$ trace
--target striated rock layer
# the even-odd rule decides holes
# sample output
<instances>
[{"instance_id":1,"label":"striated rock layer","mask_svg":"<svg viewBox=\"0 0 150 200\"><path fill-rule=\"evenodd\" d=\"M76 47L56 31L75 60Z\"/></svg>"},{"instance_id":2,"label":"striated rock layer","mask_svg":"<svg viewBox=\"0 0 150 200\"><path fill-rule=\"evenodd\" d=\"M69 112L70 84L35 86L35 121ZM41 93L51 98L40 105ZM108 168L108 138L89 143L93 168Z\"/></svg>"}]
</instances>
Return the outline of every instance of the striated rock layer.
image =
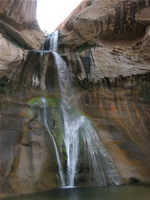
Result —
<instances>
[{"instance_id":1,"label":"striated rock layer","mask_svg":"<svg viewBox=\"0 0 150 200\"><path fill-rule=\"evenodd\" d=\"M117 0L112 1L110 0L105 1L101 0L83 0L81 3L57 29L60 29L60 46L64 52L63 57L72 68L75 80L75 84L80 91L81 102L84 112L91 117L99 131L99 135L104 145L112 157L123 180L123 182L142 181L150 181L150 161L148 157L149 153L149 117L150 105L149 107L150 76L149 78L150 66L150 1L146 0L125 0L121 1Z\"/></svg>"},{"instance_id":2,"label":"striated rock layer","mask_svg":"<svg viewBox=\"0 0 150 200\"><path fill-rule=\"evenodd\" d=\"M16 71L20 65L21 63L25 58L27 54L28 53L24 50L15 45L8 40L1 34L0 35L0 57L1 55L0 64L0 78L7 77L7 78L11 78L11 77Z\"/></svg>"},{"instance_id":3,"label":"striated rock layer","mask_svg":"<svg viewBox=\"0 0 150 200\"><path fill-rule=\"evenodd\" d=\"M31 1L27 0L9 0L3 1L5 0L0 0L0 55L0 78L6 77L10 79L25 58L27 54L27 49L40 49L42 43L44 39L44 34L40 29L38 23L36 19L36 0Z\"/></svg>"},{"instance_id":4,"label":"striated rock layer","mask_svg":"<svg viewBox=\"0 0 150 200\"><path fill-rule=\"evenodd\" d=\"M150 26L150 2L147 0L125 0L121 1L115 0L113 2L110 0L105 1L99 0L83 0L79 6L72 13L57 29L60 29L63 37L63 42L70 47L74 48L86 42L93 43L101 43L102 40L107 40L111 41L118 40L123 40L127 41L131 40L135 41L144 35L146 27Z\"/></svg>"},{"instance_id":5,"label":"striated rock layer","mask_svg":"<svg viewBox=\"0 0 150 200\"><path fill-rule=\"evenodd\" d=\"M42 108L35 102L34 97L51 97L52 102L48 108L50 129L56 139L60 152L64 150L60 136L61 128L60 123L61 115L57 98L60 97L58 85L57 74L52 53L50 52L45 53L43 62L47 60L47 66L41 62L40 52L31 51L13 78L14 81L0 88L1 102L0 112L1 120L0 128L1 146L1 163L0 167L2 187L1 188L1 194L3 196L48 190L60 186L60 180L58 174L58 167L54 147L51 139L47 131L44 127L42 115ZM78 70L82 69L84 79L79 78L74 71L73 83L80 96L79 101L80 110L91 119L97 131L99 137L115 166L121 182L123 184L135 182L150 182L150 160L149 156L150 134L149 130L150 118L149 114L150 112L150 73L123 77L124 76L109 78L105 77L95 81L86 76L86 68L82 68L82 65L78 64ZM85 159L80 164L80 170L78 174L78 180L77 185L86 187L90 185L88 176L90 172ZM45 65L46 71L44 82L34 82L41 77L43 73L42 69ZM33 79L34 74L37 74L37 79ZM41 91L44 83L45 90ZM62 156L63 161L65 164L65 157ZM87 156L80 154L83 158ZM34 109L32 108L33 103Z\"/></svg>"},{"instance_id":6,"label":"striated rock layer","mask_svg":"<svg viewBox=\"0 0 150 200\"><path fill-rule=\"evenodd\" d=\"M16 42L18 44L23 46L27 48L35 49L39 49L44 38L44 34L43 33L40 29L38 23L36 19L36 4L37 4L36 0L31 1L27 0L4 0L6 1L1 0L0 3L1 7L0 8L0 20L1 32L12 41Z\"/></svg>"},{"instance_id":7,"label":"striated rock layer","mask_svg":"<svg viewBox=\"0 0 150 200\"><path fill-rule=\"evenodd\" d=\"M120 76L120 75L126 77L135 74L141 74L148 73L150 70L150 2L146 0L134 0L130 1L126 0L120 2L117 0L113 1L107 0L108 1L96 0L90 1L84 0L58 28L61 30L60 37L60 45L66 53L68 52L72 53L66 55L67 59L74 67L76 75L81 79L86 78L90 80L92 78L94 82L105 77L112 78ZM81 65L82 69L78 70L78 65ZM85 68L85 75L83 72L83 68Z\"/></svg>"},{"instance_id":8,"label":"striated rock layer","mask_svg":"<svg viewBox=\"0 0 150 200\"><path fill-rule=\"evenodd\" d=\"M149 117L150 109L150 104L149 106L150 98L150 79L149 75L144 75L137 77L139 76L128 77L125 79L122 78L114 80L114 82L109 82L107 78L99 85L94 85L79 81L78 86L80 88L82 88L80 92L81 103L83 107L84 112L91 118L97 128L100 138L115 164L120 177L123 183L142 182L150 182L150 162L149 155L150 135L149 131L150 127L150 115Z\"/></svg>"},{"instance_id":9,"label":"striated rock layer","mask_svg":"<svg viewBox=\"0 0 150 200\"><path fill-rule=\"evenodd\" d=\"M58 28L61 29L59 40L59 52L67 64L69 70L73 72L72 79L80 98L79 97L80 110L93 121L99 137L111 158L119 175L122 184L137 182L150 182L150 114L150 34L150 18L149 14L150 4L150 0L116 0L112 1L94 0L84 0ZM55 152L52 142L46 130L40 120L39 115L43 111L35 102L34 97L52 97L51 111L48 112L52 117L49 121L54 135L62 152L63 148L59 133L61 130L59 124L61 116L58 116L56 111L60 111L56 99L60 96L54 57L51 52L35 51L30 51L24 50L13 44L5 33L17 33L13 35L20 46L20 42L30 48L38 48L33 46L18 35L20 24L22 32L27 24L34 21L30 13L21 20L22 12L26 10L25 8L21 13L16 14L12 11L16 4L9 0L10 5L15 5L5 8L5 12L1 11L3 22L6 21L9 27L4 27L4 31L0 37L2 49L1 53L2 57L0 66L1 71L0 90L0 123L1 159L0 168L1 196L29 193L47 190L60 186ZM90 184L86 175L89 170L84 162L82 162L78 179L78 186L87 186ZM26 9L30 3L32 9L35 5L35 1L23 2ZM35 104L34 116L29 101ZM12 20L8 20L9 17L4 18L3 13L9 13ZM19 9L23 1L18 2L16 9ZM18 31L10 31L10 26ZM6 7L5 1L3 1L2 8ZM47 38L47 43L49 46L49 41Z\"/></svg>"}]
</instances>

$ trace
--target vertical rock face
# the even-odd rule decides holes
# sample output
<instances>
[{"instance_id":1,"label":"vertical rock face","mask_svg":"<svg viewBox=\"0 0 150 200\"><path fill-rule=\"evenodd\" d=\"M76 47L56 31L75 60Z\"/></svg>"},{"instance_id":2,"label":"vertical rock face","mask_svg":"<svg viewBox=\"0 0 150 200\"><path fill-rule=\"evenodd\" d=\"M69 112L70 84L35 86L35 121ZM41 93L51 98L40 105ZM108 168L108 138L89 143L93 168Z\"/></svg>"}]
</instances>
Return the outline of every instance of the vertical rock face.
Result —
<instances>
[{"instance_id":1,"label":"vertical rock face","mask_svg":"<svg viewBox=\"0 0 150 200\"><path fill-rule=\"evenodd\" d=\"M130 40L137 39L144 34L146 26L150 25L150 15L149 17L150 9L150 2L147 0L137 0L139 1L134 0L130 1L126 0L120 1L116 0L112 2L111 0L106 1L100 0L94 0L92 1L84 0L64 22L57 28L61 30L64 40L65 44L72 48L80 45L85 42L94 43L101 43L101 40Z\"/></svg>"},{"instance_id":2,"label":"vertical rock face","mask_svg":"<svg viewBox=\"0 0 150 200\"><path fill-rule=\"evenodd\" d=\"M40 61L40 52L36 52L32 51L21 65L20 71L14 80L17 84L9 83L4 90L0 90L0 118L1 155L0 172L1 182L3 183L1 187L1 194L3 196L48 190L60 186L60 181L58 173L58 167L53 143L44 125L43 113L41 101L37 104L38 98L32 98L36 96L48 96L52 97L47 109L47 122L50 126L50 130L56 139L57 144L60 152L65 152L64 147L60 133L62 128L60 124L62 116L59 106L59 102L56 98L58 95L58 86L55 66L53 56L49 51L44 55L48 61L45 77L45 91L40 91L40 85L35 84L33 80L34 73L40 78L43 65ZM111 78L105 77L98 79L94 82L92 78L96 73L89 73L89 66L91 66L93 72L94 72L90 59L85 59L84 67L78 63L78 73L82 68L84 77L76 75L76 66L72 69L75 75L74 83L80 95L80 102L83 112L90 117L94 123L99 137L114 164L119 175L122 184L133 182L150 182L149 150L150 140L149 126L150 122L149 119L150 108L149 104L150 98L150 93L149 89L150 79L149 74L144 74L122 77L115 77ZM89 178L90 171L87 162L87 155L83 154L81 149L80 166L80 170L78 174L78 186L87 186L89 183ZM66 158L62 155L63 164L65 167ZM83 148L85 147L81 141Z\"/></svg>"},{"instance_id":3,"label":"vertical rock face","mask_svg":"<svg viewBox=\"0 0 150 200\"><path fill-rule=\"evenodd\" d=\"M121 1L117 0L84 0L59 27L61 30L59 46L59 51L63 52L62 57L68 65L69 70L73 72L72 78L80 97L80 103L82 111L93 121L99 137L111 158L116 168L122 183L141 182L150 182L150 125L150 73L150 18L149 14L150 4L150 0L125 0ZM1 5L0 11L1 15L0 23L3 31L0 37L1 46L0 79L0 135L1 147L0 151L1 157L0 170L1 194L4 196L15 194L29 193L51 189L59 186L58 166L52 141L43 125L42 110L40 104L37 105L34 97L47 96L53 97L49 106L48 111L50 117L48 122L61 152L65 151L62 143L62 139L59 134L61 132L60 123L61 118L60 111L56 97L60 97L57 76L57 71L54 58L51 52L35 51L29 51L24 49L39 49L44 36L39 29L35 17L36 1L28 1L8 0L6 1L0 1ZM81 163L78 186L87 186L88 178L87 174L86 157L84 162ZM34 108L33 110L29 101L33 103ZM8 79L13 80L8 83ZM63 164L66 162L64 157ZM47 37L48 48L49 42ZM45 91L41 91L44 87Z\"/></svg>"},{"instance_id":4,"label":"vertical rock face","mask_svg":"<svg viewBox=\"0 0 150 200\"><path fill-rule=\"evenodd\" d=\"M29 23L30 24L34 21L36 21L36 6L37 2L35 0L31 1L26 1L28 0L23 1L17 0L10 0L3 1L1 0L1 5L0 12L2 16L3 19L9 23L9 19L11 19L18 24L22 25L23 24Z\"/></svg>"},{"instance_id":5,"label":"vertical rock face","mask_svg":"<svg viewBox=\"0 0 150 200\"><path fill-rule=\"evenodd\" d=\"M14 74L21 63L25 58L28 52L25 50L30 49L40 49L42 43L44 39L44 34L40 29L38 23L36 19L36 4L37 4L36 0L31 1L27 0L10 0L12 1L6 0L7 1L0 0L0 28L1 26L0 33L0 52L1 56L0 63L0 78L3 78L5 76L10 79L13 74Z\"/></svg>"},{"instance_id":6,"label":"vertical rock face","mask_svg":"<svg viewBox=\"0 0 150 200\"><path fill-rule=\"evenodd\" d=\"M75 80L75 84L80 91L81 101L83 106L84 112L88 114L94 121L99 131L99 136L108 151L112 157L124 182L129 182L134 180L149 181L150 171L148 147L150 142L149 137L149 100L150 102L149 93L150 79L149 75L150 67L150 13L150 1L146 0L134 0L130 1L126 0L120 1L116 0L112 1L95 0L91 1L83 0L80 4L62 24L57 28L61 30L61 44L67 54L63 55L67 63L72 66Z\"/></svg>"},{"instance_id":7,"label":"vertical rock face","mask_svg":"<svg viewBox=\"0 0 150 200\"><path fill-rule=\"evenodd\" d=\"M57 163L55 153L52 142L48 133L44 128L43 122L43 118L39 118L42 114L41 106L36 106L35 99L28 103L24 103L21 101L1 99L0 106L0 113L1 118L0 125L0 139L1 143L0 152L1 156L0 169L0 180L1 184L0 191L0 195L4 196L18 194L22 194L48 190L51 188L59 186L59 181L57 169ZM55 104L54 99L51 99L53 103L49 109L52 113L56 111L57 108L53 104ZM57 116L53 116L53 122L57 124ZM56 130L55 134L59 132ZM59 128L55 126L56 129Z\"/></svg>"},{"instance_id":8,"label":"vertical rock face","mask_svg":"<svg viewBox=\"0 0 150 200\"><path fill-rule=\"evenodd\" d=\"M149 137L149 93L150 79L149 75L150 67L150 36L149 32L150 26L150 3L148 0L118 1L109 1L96 0L90 1L84 0L57 29L61 30L61 44L64 48L64 52L68 52L63 56L69 66L72 66L75 80L75 84L80 91L81 101L84 110L93 120L99 131L99 136L108 151L112 157L122 178L123 182L142 181L149 181L149 168L150 170L148 147L150 142Z\"/></svg>"},{"instance_id":9,"label":"vertical rock face","mask_svg":"<svg viewBox=\"0 0 150 200\"><path fill-rule=\"evenodd\" d=\"M0 20L1 30L3 34L11 40L22 46L29 48L35 49L39 49L44 38L44 35L40 29L36 19L36 0L31 1L27 0L10 0L12 1L7 0L5 1L1 0L0 2L1 6L0 11Z\"/></svg>"},{"instance_id":10,"label":"vertical rock face","mask_svg":"<svg viewBox=\"0 0 150 200\"><path fill-rule=\"evenodd\" d=\"M150 87L150 78L148 74L147 75L139 76L127 77L127 79L117 79L112 83L105 79L100 85L96 84L89 83L85 81L79 81L78 86L81 90L80 94L81 100L83 106L84 112L92 118L98 130L100 139L112 158L123 183L129 183L133 181L142 182L150 182L150 164L149 151L150 139L149 126L150 122L149 118L150 108L149 104L150 98L149 93L150 95L149 85Z\"/></svg>"},{"instance_id":11,"label":"vertical rock face","mask_svg":"<svg viewBox=\"0 0 150 200\"><path fill-rule=\"evenodd\" d=\"M58 28L61 30L61 44L64 48L64 52L71 52L71 54L66 56L66 60L71 63L74 69L74 74L81 80L85 79L92 80L97 82L102 78L106 77L110 79L115 77L124 76L122 77L130 76L134 74L144 74L149 72L150 68L150 31L149 33L150 25L150 2L147 0L130 1L124 0L120 2L119 0L111 1L94 0L90 1L84 0Z\"/></svg>"},{"instance_id":12,"label":"vertical rock face","mask_svg":"<svg viewBox=\"0 0 150 200\"><path fill-rule=\"evenodd\" d=\"M12 78L11 77L16 71L27 53L26 51L18 47L10 42L10 41L3 37L3 36L0 32L0 57L1 55L0 64L0 78L3 78L4 76L8 78Z\"/></svg>"}]
</instances>

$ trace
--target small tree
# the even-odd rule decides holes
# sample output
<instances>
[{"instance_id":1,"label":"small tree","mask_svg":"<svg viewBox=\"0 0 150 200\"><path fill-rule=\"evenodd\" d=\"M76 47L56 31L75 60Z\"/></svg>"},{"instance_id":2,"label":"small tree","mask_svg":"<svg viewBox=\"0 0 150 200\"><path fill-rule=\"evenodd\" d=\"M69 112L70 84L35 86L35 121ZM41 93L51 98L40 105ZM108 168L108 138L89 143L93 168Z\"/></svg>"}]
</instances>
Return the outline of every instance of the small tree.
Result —
<instances>
[{"instance_id":1,"label":"small tree","mask_svg":"<svg viewBox=\"0 0 150 200\"><path fill-rule=\"evenodd\" d=\"M47 30L43 30L44 33L47 37L49 34Z\"/></svg>"}]
</instances>

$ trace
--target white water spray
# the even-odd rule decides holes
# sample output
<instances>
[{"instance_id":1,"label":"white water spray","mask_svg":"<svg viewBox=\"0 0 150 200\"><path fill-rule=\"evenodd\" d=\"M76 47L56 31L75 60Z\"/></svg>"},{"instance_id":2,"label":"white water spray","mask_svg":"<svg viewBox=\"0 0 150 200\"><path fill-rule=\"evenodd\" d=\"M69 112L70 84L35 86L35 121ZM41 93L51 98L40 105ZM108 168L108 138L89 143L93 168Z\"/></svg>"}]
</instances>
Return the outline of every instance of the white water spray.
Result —
<instances>
[{"instance_id":1,"label":"white water spray","mask_svg":"<svg viewBox=\"0 0 150 200\"><path fill-rule=\"evenodd\" d=\"M67 101L71 101L72 97L73 97L73 93L71 85L70 77L69 76L69 72L66 64L60 56L56 51L57 51L58 32L54 33L53 34L50 41L50 50L54 51L52 52L54 56L56 65L57 66L58 74L59 85L61 93L62 100L61 107L63 115L64 126L64 130L63 137L66 148L67 158L67 175L66 186L73 187L74 187L74 183L76 172L76 168L78 159L79 151L79 130L77 125L76 127L76 119L74 119L75 115L72 112L71 108L67 103L65 99L67 99Z\"/></svg>"},{"instance_id":2,"label":"white water spray","mask_svg":"<svg viewBox=\"0 0 150 200\"><path fill-rule=\"evenodd\" d=\"M74 100L75 100L73 88L72 88L70 79L70 75L66 64L57 52L58 38L58 31L53 34L50 40L50 49L54 56L58 72L58 77L62 100L61 107L62 112L63 116L63 137L66 149L67 159L67 176L66 187L74 187L76 175L78 171L77 167L79 155L79 140L82 136L85 145L87 145L88 156L91 161L91 170L96 183L99 186L105 186L107 183L106 178L106 174L108 174L107 178L111 184L119 185L119 180L117 175L113 164L108 154L104 148L98 137L96 132L91 123L88 119L77 112L73 112L72 108L67 104L67 100L70 104ZM106 170L103 169L103 165L100 163L102 158Z\"/></svg>"},{"instance_id":3,"label":"white water spray","mask_svg":"<svg viewBox=\"0 0 150 200\"><path fill-rule=\"evenodd\" d=\"M50 49L48 49L54 52L57 52L58 42L58 36L59 32L58 31L54 31L56 32L53 32L51 38L50 37L50 42L49 46L50 44Z\"/></svg>"},{"instance_id":4,"label":"white water spray","mask_svg":"<svg viewBox=\"0 0 150 200\"><path fill-rule=\"evenodd\" d=\"M47 107L46 98L41 98L43 106L43 118L45 127L47 131L52 139L54 146L56 154L57 161L59 170L59 173L61 181L62 187L65 187L65 183L64 178L63 169L59 155L59 154L58 150L57 145L53 136L50 131L49 126L47 120L48 119L47 112Z\"/></svg>"}]
</instances>

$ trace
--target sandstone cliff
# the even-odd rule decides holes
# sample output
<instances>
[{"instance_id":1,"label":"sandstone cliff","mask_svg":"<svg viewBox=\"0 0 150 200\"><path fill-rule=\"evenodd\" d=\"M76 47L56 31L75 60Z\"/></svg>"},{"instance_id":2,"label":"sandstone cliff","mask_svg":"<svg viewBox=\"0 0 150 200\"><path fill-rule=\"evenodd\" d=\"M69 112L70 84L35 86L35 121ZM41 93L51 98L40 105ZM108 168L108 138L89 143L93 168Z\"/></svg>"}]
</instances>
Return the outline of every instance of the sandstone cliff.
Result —
<instances>
[{"instance_id":1,"label":"sandstone cliff","mask_svg":"<svg viewBox=\"0 0 150 200\"><path fill-rule=\"evenodd\" d=\"M122 184L137 182L150 182L150 103L150 22L149 12L150 6L150 1L146 0L88 0L84 0L58 28L60 29L59 52L67 64L69 70L73 72L73 83L80 97L79 102L82 112L88 116L94 124L100 139L114 163ZM43 112L39 98L33 97L47 97L50 128L59 146L59 151L63 153L64 149L61 135L60 118L61 118L58 98L60 97L55 60L51 52L35 51L28 51L18 47L10 42L8 37L6 38L1 35L0 38L2 48L1 71L0 76L5 78L0 83L0 120L1 154L0 174L1 188L1 195L5 196L17 194L29 193L47 190L60 186L56 156L52 141L43 125ZM91 184L88 179L86 162L82 162L77 182L78 186L88 186ZM17 14L9 12L9 16L16 19L17 23L25 24ZM30 15L25 17L25 22L29 22L32 18ZM15 8L13 1L9 1L14 8L8 7L10 10ZM8 25L13 27L15 23L11 20ZM25 42L30 48L32 43ZM24 1L25 8L29 3ZM10 78L12 81L8 82L6 78ZM65 156L62 160L65 166ZM22 41L19 36L17 41ZM49 40L47 42L49 46Z\"/></svg>"},{"instance_id":2,"label":"sandstone cliff","mask_svg":"<svg viewBox=\"0 0 150 200\"><path fill-rule=\"evenodd\" d=\"M84 0L58 28L61 30L61 41L60 46L64 46L64 52L68 52L72 53L67 57L74 67L74 69L77 69L77 63L81 63L81 68L80 73L75 72L79 79L88 78L97 81L105 77L112 78L122 76L126 77L135 74L142 74L150 72L150 53L149 55L150 47L150 2L146 0L134 0L130 1L126 0L120 2L117 0L113 1L107 0L108 1L96 0L90 1ZM85 65L89 61L91 65Z\"/></svg>"},{"instance_id":3,"label":"sandstone cliff","mask_svg":"<svg viewBox=\"0 0 150 200\"><path fill-rule=\"evenodd\" d=\"M139 1L133 0L126 0L122 1L114 0L113 2L109 0L105 1L99 0L83 0L81 3L72 13L57 29L60 29L63 37L63 40L67 46L68 45L73 48L74 48L86 42L93 43L100 43L104 40L113 41L128 41L132 40L133 42L144 36L146 28L150 25L150 18L149 14L150 8L150 2L147 0L137 0Z\"/></svg>"},{"instance_id":4,"label":"sandstone cliff","mask_svg":"<svg viewBox=\"0 0 150 200\"><path fill-rule=\"evenodd\" d=\"M125 0L121 1L117 0L112 1L110 0L105 1L101 0L83 0L81 3L59 27L61 37L60 46L64 52L63 57L71 68L72 67L75 80L75 84L79 90L84 111L92 118L99 130L99 136L106 148L113 158L124 183L133 180L149 181L150 175L148 171L150 168L148 154L148 146L150 143L149 136L149 116L149 100L150 77L149 78L150 67L150 1L144 0Z\"/></svg>"},{"instance_id":5,"label":"sandstone cliff","mask_svg":"<svg viewBox=\"0 0 150 200\"><path fill-rule=\"evenodd\" d=\"M40 29L38 23L36 19L36 0L31 1L25 0L7 0L5 1L1 0L0 3L1 7L0 8L0 20L1 32L7 37L18 44L28 48L35 49L39 49L44 38L44 34L43 33Z\"/></svg>"},{"instance_id":6,"label":"sandstone cliff","mask_svg":"<svg viewBox=\"0 0 150 200\"><path fill-rule=\"evenodd\" d=\"M7 78L11 78L11 77L19 66L21 62L25 59L27 52L25 49L39 49L41 46L41 44L44 39L44 34L40 29L38 23L36 19L36 1L20 0L22 1L15 0L11 0L5 1L1 0L0 3L0 38L0 57L1 55L0 64L0 78L3 78L5 75Z\"/></svg>"}]
</instances>

